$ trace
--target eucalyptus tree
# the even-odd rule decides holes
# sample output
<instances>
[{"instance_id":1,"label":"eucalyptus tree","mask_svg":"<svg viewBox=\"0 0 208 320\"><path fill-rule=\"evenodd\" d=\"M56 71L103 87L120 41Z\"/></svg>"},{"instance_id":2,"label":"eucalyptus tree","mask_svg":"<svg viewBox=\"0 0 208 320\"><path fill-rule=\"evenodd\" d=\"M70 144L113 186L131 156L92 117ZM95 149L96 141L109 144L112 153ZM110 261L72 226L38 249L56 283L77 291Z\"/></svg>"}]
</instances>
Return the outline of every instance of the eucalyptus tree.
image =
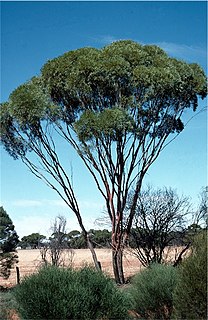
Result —
<instances>
[{"instance_id":1,"label":"eucalyptus tree","mask_svg":"<svg viewBox=\"0 0 208 320\"><path fill-rule=\"evenodd\" d=\"M42 235L39 233L33 233L26 236L23 236L21 240L20 245L23 249L27 249L25 248L30 247L33 249L36 249L40 247L43 243L43 242L46 238L46 236Z\"/></svg>"},{"instance_id":2,"label":"eucalyptus tree","mask_svg":"<svg viewBox=\"0 0 208 320\"><path fill-rule=\"evenodd\" d=\"M55 139L59 136L75 149L94 179L97 187L104 199L112 226L112 237L111 241L113 266L116 281L120 283L124 282L122 259L124 247L129 235L135 213L136 205L143 179L151 164L155 161L166 144L170 143L169 136L180 133L184 127L181 117L186 109L191 108L195 111L198 103L198 96L206 98L206 77L200 66L196 64L189 64L170 57L159 47L152 45L143 46L130 40L115 42L101 49L91 48L83 48L68 52L61 56L49 61L43 66L40 76L35 77L12 92L8 101L2 105L2 115L1 138L5 149L15 158L20 158L31 170L37 177L43 179L48 185L54 189L75 213L81 226L82 231L86 232L83 223L70 178L66 168L61 163L57 152ZM124 225L124 213L129 191L132 187L134 191L132 206ZM37 156L40 163L34 163L34 158L30 157L32 150Z\"/></svg>"}]
</instances>

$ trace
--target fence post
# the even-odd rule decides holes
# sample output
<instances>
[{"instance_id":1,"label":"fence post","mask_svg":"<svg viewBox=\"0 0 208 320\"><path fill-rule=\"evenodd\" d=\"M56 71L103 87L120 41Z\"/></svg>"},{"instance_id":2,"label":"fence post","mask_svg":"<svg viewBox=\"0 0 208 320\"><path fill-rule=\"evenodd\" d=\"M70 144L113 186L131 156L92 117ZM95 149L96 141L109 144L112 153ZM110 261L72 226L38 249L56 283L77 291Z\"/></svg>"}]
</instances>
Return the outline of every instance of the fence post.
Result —
<instances>
[{"instance_id":1,"label":"fence post","mask_svg":"<svg viewBox=\"0 0 208 320\"><path fill-rule=\"evenodd\" d=\"M20 284L20 276L19 267L16 267L17 280L17 284Z\"/></svg>"},{"instance_id":2,"label":"fence post","mask_svg":"<svg viewBox=\"0 0 208 320\"><path fill-rule=\"evenodd\" d=\"M100 261L96 261L98 262L98 265L101 271L102 271L102 269Z\"/></svg>"}]
</instances>

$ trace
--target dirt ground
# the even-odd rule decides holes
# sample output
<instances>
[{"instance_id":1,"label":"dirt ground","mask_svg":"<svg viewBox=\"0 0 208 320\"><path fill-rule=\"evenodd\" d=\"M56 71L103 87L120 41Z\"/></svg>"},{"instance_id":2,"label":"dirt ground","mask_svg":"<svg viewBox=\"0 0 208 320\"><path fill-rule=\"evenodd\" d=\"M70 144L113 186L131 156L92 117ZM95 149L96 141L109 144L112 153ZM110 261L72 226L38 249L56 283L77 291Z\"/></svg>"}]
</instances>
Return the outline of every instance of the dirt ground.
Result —
<instances>
[{"instance_id":1,"label":"dirt ground","mask_svg":"<svg viewBox=\"0 0 208 320\"><path fill-rule=\"evenodd\" d=\"M17 283L16 268L18 265L20 273L20 279L29 274L36 272L41 265L42 261L40 251L37 249L30 250L18 250L18 254L19 260L18 264L12 269L9 279L5 280L0 277L0 285L9 287L13 286ZM88 249L77 249L72 252L66 250L64 253L64 257L65 265L71 265L76 268L81 267L86 264L93 264L92 256ZM125 277L129 277L133 275L141 270L142 266L138 259L129 251L124 251L124 269ZM96 253L99 260L101 264L102 270L111 276L113 276L113 273L111 259L111 249L96 249ZM178 248L173 248L168 254L169 258L173 259L175 254L177 253Z\"/></svg>"}]
</instances>

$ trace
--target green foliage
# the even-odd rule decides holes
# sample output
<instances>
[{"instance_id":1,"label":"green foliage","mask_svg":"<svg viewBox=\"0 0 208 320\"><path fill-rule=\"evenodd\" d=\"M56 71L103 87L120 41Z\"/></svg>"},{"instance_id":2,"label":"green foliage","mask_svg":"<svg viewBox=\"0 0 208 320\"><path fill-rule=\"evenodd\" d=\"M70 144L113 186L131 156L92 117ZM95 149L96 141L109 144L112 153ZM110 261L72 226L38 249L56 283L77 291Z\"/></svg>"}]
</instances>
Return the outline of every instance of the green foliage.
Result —
<instances>
[{"instance_id":1,"label":"green foliage","mask_svg":"<svg viewBox=\"0 0 208 320\"><path fill-rule=\"evenodd\" d=\"M186 91L191 89L193 93L197 91L203 97L206 90L204 81L205 77L200 67L195 64L189 64L169 57L160 47L147 45L143 46L135 42L127 40L115 42L99 50L92 48L83 48L69 52L60 57L47 62L42 69L43 78L49 89L54 101L59 104L64 102L65 105L72 106L80 106L80 100L83 102L82 107L90 106L94 108L102 106L116 105L117 101L121 102L118 92L125 97L124 101L127 102L129 97L132 97L135 88L141 89L141 93L145 87L144 101L158 95L179 96L179 94L188 97ZM122 106L126 106L125 102Z\"/></svg>"},{"instance_id":2,"label":"green foliage","mask_svg":"<svg viewBox=\"0 0 208 320\"><path fill-rule=\"evenodd\" d=\"M179 269L178 279L174 294L174 306L176 310L175 315L176 319L207 319L207 230L199 232L195 239L193 246L193 251L191 255L183 262Z\"/></svg>"},{"instance_id":3,"label":"green foliage","mask_svg":"<svg viewBox=\"0 0 208 320\"><path fill-rule=\"evenodd\" d=\"M68 247L72 249L76 249L87 248L86 240L85 239L83 233L80 232L76 230L71 231L67 236L68 240Z\"/></svg>"},{"instance_id":4,"label":"green foliage","mask_svg":"<svg viewBox=\"0 0 208 320\"><path fill-rule=\"evenodd\" d=\"M108 136L113 140L115 140L125 132L132 132L134 127L134 123L133 118L131 118L125 110L118 108L111 109L106 109L100 113L96 113L93 111L86 111L81 117L79 121L77 121L74 127L81 141L90 140L96 138L102 138L102 135Z\"/></svg>"},{"instance_id":5,"label":"green foliage","mask_svg":"<svg viewBox=\"0 0 208 320\"><path fill-rule=\"evenodd\" d=\"M145 319L170 319L173 307L173 291L176 284L177 273L177 269L171 266L162 265L158 264L153 264L150 268L144 269L133 278L132 288L130 290L134 303L134 308L141 317Z\"/></svg>"},{"instance_id":6,"label":"green foliage","mask_svg":"<svg viewBox=\"0 0 208 320\"><path fill-rule=\"evenodd\" d=\"M109 247L111 242L111 232L105 229L104 230L100 230L90 229L88 233L89 233L91 241L92 241L94 247L99 247L97 248L104 247ZM76 230L74 230L67 234L68 242L68 247L74 249L86 248L86 242L84 238L83 234Z\"/></svg>"},{"instance_id":7,"label":"green foliage","mask_svg":"<svg viewBox=\"0 0 208 320\"><path fill-rule=\"evenodd\" d=\"M129 305L124 295L107 276L89 267L86 267L78 271L70 269L65 269L54 267L45 267L37 273L25 278L19 286L15 290L15 296L20 308L20 313L24 318L29 319L81 319L85 320L100 319L128 319L127 312Z\"/></svg>"},{"instance_id":8,"label":"green foliage","mask_svg":"<svg viewBox=\"0 0 208 320\"><path fill-rule=\"evenodd\" d=\"M18 121L20 125L24 128L35 125L46 115L46 110L50 107L49 98L45 95L42 87L40 78L34 76L31 80L20 86L16 90L11 93L9 101L9 108L12 115L15 115L15 117Z\"/></svg>"},{"instance_id":9,"label":"green foliage","mask_svg":"<svg viewBox=\"0 0 208 320\"><path fill-rule=\"evenodd\" d=\"M91 236L92 241L95 247L110 247L111 239L111 231L110 233L107 229L101 230L97 230L91 229L89 232L89 233Z\"/></svg>"},{"instance_id":10,"label":"green foliage","mask_svg":"<svg viewBox=\"0 0 208 320\"><path fill-rule=\"evenodd\" d=\"M40 247L48 247L48 249L52 248L69 249L69 248L74 249L83 249L87 248L86 240L85 239L83 233L77 230L73 230L68 233L53 233L51 237L49 237L49 241L46 243L42 242L47 237L38 233L33 233L27 236L23 236L19 244L23 249L30 247L34 249ZM101 230L90 229L88 233L89 233L91 239L94 247L109 247L111 242L111 232L105 229Z\"/></svg>"},{"instance_id":11,"label":"green foliage","mask_svg":"<svg viewBox=\"0 0 208 320\"><path fill-rule=\"evenodd\" d=\"M132 132L133 129L139 137L147 127L150 133L159 136L165 133L179 132L184 128L180 116L183 109L191 107L195 110L197 106L197 94L203 98L207 95L206 84L206 77L201 67L196 64L188 64L182 61L171 58L159 47L147 45L143 46L135 42L128 40L115 42L101 49L89 48L83 48L69 52L46 63L41 70L41 75L33 78L12 92L7 103L1 104L1 134L2 142L7 151L14 157L18 157L30 150L30 143L24 138L16 134L21 131L39 139L41 134L41 122L46 120L58 124L60 120L67 124L73 124L78 120L78 124L74 126L80 139L89 139L95 135L108 134L115 139L115 133ZM151 122L156 125L151 128Z\"/></svg>"},{"instance_id":12,"label":"green foliage","mask_svg":"<svg viewBox=\"0 0 208 320\"><path fill-rule=\"evenodd\" d=\"M18 257L15 249L19 241L18 236L14 228L12 221L7 213L2 206L1 208L0 206L0 276L2 276L7 279L9 277L11 269L14 265L14 264L18 262Z\"/></svg>"},{"instance_id":13,"label":"green foliage","mask_svg":"<svg viewBox=\"0 0 208 320\"><path fill-rule=\"evenodd\" d=\"M35 249L39 247L44 239L46 239L46 236L42 235L39 233L33 233L27 236L22 237L20 244L23 249L24 247L24 249L29 246L30 247L33 249Z\"/></svg>"},{"instance_id":14,"label":"green foliage","mask_svg":"<svg viewBox=\"0 0 208 320\"><path fill-rule=\"evenodd\" d=\"M0 287L0 319L3 320L11 319L11 312L17 308L17 304L14 298L13 291L13 289L4 289Z\"/></svg>"}]
</instances>

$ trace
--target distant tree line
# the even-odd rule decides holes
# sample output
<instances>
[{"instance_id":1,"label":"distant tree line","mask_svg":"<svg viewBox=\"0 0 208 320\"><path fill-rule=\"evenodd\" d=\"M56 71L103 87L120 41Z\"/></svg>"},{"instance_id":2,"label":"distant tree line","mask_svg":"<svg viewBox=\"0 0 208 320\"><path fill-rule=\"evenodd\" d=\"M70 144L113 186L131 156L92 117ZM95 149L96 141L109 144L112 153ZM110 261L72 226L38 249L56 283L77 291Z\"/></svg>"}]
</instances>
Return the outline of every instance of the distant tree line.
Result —
<instances>
[{"instance_id":1,"label":"distant tree line","mask_svg":"<svg viewBox=\"0 0 208 320\"><path fill-rule=\"evenodd\" d=\"M204 229L196 224L192 224L182 231L171 231L168 235L169 242L168 243L169 246L183 246L188 240L190 236L199 231ZM39 249L47 245L54 239L50 236L48 240L46 236L37 233L33 233L27 236L24 236L18 244L21 249ZM62 238L62 249L85 249L87 248L83 234L77 230L73 230L68 233L64 234ZM110 248L111 235L111 231L105 229L101 230L92 229L88 230L92 237L94 248ZM127 247L136 248L138 247L138 241L137 236L140 240L142 239L141 235L147 234L148 230L140 228L132 228L131 233Z\"/></svg>"},{"instance_id":2,"label":"distant tree line","mask_svg":"<svg viewBox=\"0 0 208 320\"><path fill-rule=\"evenodd\" d=\"M21 247L23 249L37 249L46 246L51 243L55 241L57 235L51 235L47 240L47 237L39 233L32 233L32 234L22 237L21 241L19 242L18 247ZM87 248L87 247L84 236L81 231L75 230L73 230L68 233L65 233L61 235L61 239L58 239L61 241L63 250L64 249L83 249ZM107 247L110 248L111 234L111 232L106 229L102 230L100 230L90 229L89 232L92 238L94 247L97 248Z\"/></svg>"}]
</instances>

